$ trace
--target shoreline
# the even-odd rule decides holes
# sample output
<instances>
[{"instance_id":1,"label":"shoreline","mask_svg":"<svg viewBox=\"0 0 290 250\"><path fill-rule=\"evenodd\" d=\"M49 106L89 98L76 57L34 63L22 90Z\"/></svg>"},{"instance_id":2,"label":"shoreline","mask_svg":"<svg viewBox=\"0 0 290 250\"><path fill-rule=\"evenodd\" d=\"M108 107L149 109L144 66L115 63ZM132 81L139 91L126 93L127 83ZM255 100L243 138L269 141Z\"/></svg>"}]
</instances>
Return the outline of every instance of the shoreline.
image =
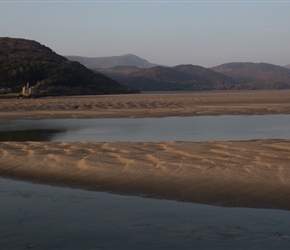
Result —
<instances>
[{"instance_id":1,"label":"shoreline","mask_svg":"<svg viewBox=\"0 0 290 250\"><path fill-rule=\"evenodd\" d=\"M76 97L56 97L33 99L0 99L0 120L23 119L43 119L66 118L134 118L180 116L222 115L253 115L276 114L290 114L290 90L281 90L277 91L239 91L179 93L149 94L113 95Z\"/></svg>"},{"instance_id":2,"label":"shoreline","mask_svg":"<svg viewBox=\"0 0 290 250\"><path fill-rule=\"evenodd\" d=\"M0 142L0 155L2 160L0 168L0 176L42 183L116 193L168 199L223 206L242 207L276 208L290 210L290 202L288 198L290 194L290 140L271 140L187 142L148 142L138 143L106 142L102 143L94 142L78 142L74 143L62 142ZM290 114L290 90L281 91L240 91L151 94L74 97L61 97L34 99L0 99L0 120L27 119L90 118L113 118L130 117L134 118L205 115L253 115L276 114Z\"/></svg>"},{"instance_id":3,"label":"shoreline","mask_svg":"<svg viewBox=\"0 0 290 250\"><path fill-rule=\"evenodd\" d=\"M47 184L74 187L91 190L174 200L231 207L273 208L278 209L290 210L290 202L288 198L290 194L290 140L270 140L237 141L177 142L138 143L134 142L79 142L75 143L63 142L0 142L0 155L2 160L0 168L0 176Z\"/></svg>"}]
</instances>

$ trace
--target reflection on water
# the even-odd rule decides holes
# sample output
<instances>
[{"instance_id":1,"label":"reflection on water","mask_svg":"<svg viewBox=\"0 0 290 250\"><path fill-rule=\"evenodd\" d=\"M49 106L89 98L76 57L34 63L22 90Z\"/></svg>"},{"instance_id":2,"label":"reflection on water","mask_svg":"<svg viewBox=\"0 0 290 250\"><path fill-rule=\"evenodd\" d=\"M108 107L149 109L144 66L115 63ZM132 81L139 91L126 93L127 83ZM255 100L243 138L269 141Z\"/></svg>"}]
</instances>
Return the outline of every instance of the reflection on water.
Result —
<instances>
[{"instance_id":1,"label":"reflection on water","mask_svg":"<svg viewBox=\"0 0 290 250\"><path fill-rule=\"evenodd\" d=\"M0 141L52 141L54 136L57 136L57 134L66 132L64 131L66 130L54 129L45 129L47 130L39 129L30 129L32 130L14 131L0 131Z\"/></svg>"},{"instance_id":2,"label":"reflection on water","mask_svg":"<svg viewBox=\"0 0 290 250\"><path fill-rule=\"evenodd\" d=\"M9 180L0 179L0 249L61 249L65 250L94 249L288 249L290 242L290 211L262 209L226 208L162 200L145 199L140 197L121 196L97 192L48 186ZM290 138L290 116L278 115L274 116L262 116L180 117L141 119L68 119L24 121L0 121L0 141L23 141L28 140L45 141L170 141L235 140L239 139Z\"/></svg>"},{"instance_id":3,"label":"reflection on water","mask_svg":"<svg viewBox=\"0 0 290 250\"><path fill-rule=\"evenodd\" d=\"M258 116L255 115L251 116L206 116L184 117L148 118L118 118L96 119L65 119L43 120L27 120L1 121L0 128L0 141L6 141L27 140L50 141L98 141L102 142L119 141L142 141L146 142L165 141L198 141L217 140L221 141L234 140L267 139L273 138L278 139L290 139L290 115L268 115Z\"/></svg>"},{"instance_id":4,"label":"reflection on water","mask_svg":"<svg viewBox=\"0 0 290 250\"><path fill-rule=\"evenodd\" d=\"M0 249L40 249L44 250L57 249L68 250L91 249L288 249L290 242L290 212L278 210L235 208L225 208L164 200L147 199L139 197L124 196L74 189L55 187L2 179L0 179L0 198L1 202L0 211Z\"/></svg>"}]
</instances>

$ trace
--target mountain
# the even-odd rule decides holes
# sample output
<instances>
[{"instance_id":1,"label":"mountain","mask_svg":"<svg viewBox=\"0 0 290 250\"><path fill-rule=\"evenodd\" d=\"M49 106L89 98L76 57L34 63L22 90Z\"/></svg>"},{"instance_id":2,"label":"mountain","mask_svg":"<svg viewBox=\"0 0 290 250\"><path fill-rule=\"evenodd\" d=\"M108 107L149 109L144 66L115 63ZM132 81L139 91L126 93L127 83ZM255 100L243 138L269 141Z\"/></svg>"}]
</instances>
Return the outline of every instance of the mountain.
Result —
<instances>
[{"instance_id":1,"label":"mountain","mask_svg":"<svg viewBox=\"0 0 290 250\"><path fill-rule=\"evenodd\" d=\"M126 54L121 56L103 57L90 57L70 56L66 56L66 58L73 61L77 61L84 65L88 68L97 70L100 69L107 68L111 68L117 66L135 66L141 68L149 68L155 66L155 64L153 64L135 55L131 54Z\"/></svg>"},{"instance_id":2,"label":"mountain","mask_svg":"<svg viewBox=\"0 0 290 250\"><path fill-rule=\"evenodd\" d=\"M283 67L271 64L265 63L249 63L251 62L244 63L239 62L235 63L228 63L224 64L211 68L214 71L232 78L240 84L235 87L239 88L239 85L243 89L279 89L290 88L290 69Z\"/></svg>"},{"instance_id":3,"label":"mountain","mask_svg":"<svg viewBox=\"0 0 290 250\"><path fill-rule=\"evenodd\" d=\"M30 40L4 37L0 39L0 89L10 89L15 93L20 92L23 86L28 82L33 86L33 90L38 96L55 95L70 95L93 94L128 93L132 92L132 90L123 86L116 81L111 79L104 75L99 73L95 73L79 63L70 61L54 52L49 48L35 41Z\"/></svg>"},{"instance_id":4,"label":"mountain","mask_svg":"<svg viewBox=\"0 0 290 250\"><path fill-rule=\"evenodd\" d=\"M285 67L289 69L290 69L290 64L287 65L283 67Z\"/></svg>"},{"instance_id":5,"label":"mountain","mask_svg":"<svg viewBox=\"0 0 290 250\"><path fill-rule=\"evenodd\" d=\"M113 66L115 67L107 68L102 68L94 69L95 72L99 72L102 73L107 76L113 79L117 80L131 73L137 72L138 71L142 69L136 66Z\"/></svg>"},{"instance_id":6,"label":"mountain","mask_svg":"<svg viewBox=\"0 0 290 250\"><path fill-rule=\"evenodd\" d=\"M188 91L211 90L232 89L234 81L230 78L224 75L215 72L209 69L200 66L188 65L178 65L180 66L171 67L157 66L147 69L141 69L138 71L128 74L122 78L118 79L118 81L129 87L138 89L142 91Z\"/></svg>"}]
</instances>

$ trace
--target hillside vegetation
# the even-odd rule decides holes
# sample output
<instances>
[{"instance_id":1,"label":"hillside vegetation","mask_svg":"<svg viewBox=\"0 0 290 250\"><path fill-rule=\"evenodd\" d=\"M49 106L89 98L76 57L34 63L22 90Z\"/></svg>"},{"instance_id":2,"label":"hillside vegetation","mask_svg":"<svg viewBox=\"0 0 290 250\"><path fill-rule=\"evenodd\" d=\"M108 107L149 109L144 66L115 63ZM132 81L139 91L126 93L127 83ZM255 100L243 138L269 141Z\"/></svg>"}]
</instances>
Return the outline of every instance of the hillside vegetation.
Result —
<instances>
[{"instance_id":1,"label":"hillside vegetation","mask_svg":"<svg viewBox=\"0 0 290 250\"><path fill-rule=\"evenodd\" d=\"M128 74L118 80L125 85L144 91L190 91L211 90L215 90L230 89L234 81L231 79L221 74L219 74L209 69L204 68L200 66L188 65L181 65L174 67L168 67L158 66L148 69L140 69L139 71Z\"/></svg>"},{"instance_id":2,"label":"hillside vegetation","mask_svg":"<svg viewBox=\"0 0 290 250\"><path fill-rule=\"evenodd\" d=\"M11 91L16 93L21 91L22 87L28 82L33 86L36 91L38 96L55 95L71 95L94 94L130 93L135 92L102 74L93 72L78 62L73 62L57 54L47 47L35 41L11 38L0 38L0 89L11 89Z\"/></svg>"},{"instance_id":3,"label":"hillside vegetation","mask_svg":"<svg viewBox=\"0 0 290 250\"><path fill-rule=\"evenodd\" d=\"M102 73L118 81L127 86L138 89L142 91L188 91L211 90L248 90L281 89L286 89L290 88L290 64L283 67L267 63L227 63L211 68L205 68L200 66L190 65L180 65L172 67L157 66L145 60L134 55L129 54L119 57L92 58L78 57L72 58L94 70Z\"/></svg>"},{"instance_id":4,"label":"hillside vegetation","mask_svg":"<svg viewBox=\"0 0 290 250\"><path fill-rule=\"evenodd\" d=\"M136 72L142 69L136 66L126 66L118 65L120 66L116 66L109 68L104 68L92 69L96 72L98 72L102 73L107 76L113 79L115 79L117 80L122 78L129 74Z\"/></svg>"},{"instance_id":5,"label":"hillside vegetation","mask_svg":"<svg viewBox=\"0 0 290 250\"><path fill-rule=\"evenodd\" d=\"M229 63L220 65L212 68L215 72L223 74L233 79L238 82L237 88L246 89L281 89L290 88L290 69L283 67L271 64L265 63L251 63Z\"/></svg>"},{"instance_id":6,"label":"hillside vegetation","mask_svg":"<svg viewBox=\"0 0 290 250\"><path fill-rule=\"evenodd\" d=\"M142 91L190 91L223 90L254 90L277 89L290 89L290 69L266 63L228 63L210 69L199 66L191 65L180 65L173 67L168 67L158 66L147 69L140 69L131 73L117 74L113 75L113 68L103 72L113 77L123 84L133 88L136 88Z\"/></svg>"}]
</instances>

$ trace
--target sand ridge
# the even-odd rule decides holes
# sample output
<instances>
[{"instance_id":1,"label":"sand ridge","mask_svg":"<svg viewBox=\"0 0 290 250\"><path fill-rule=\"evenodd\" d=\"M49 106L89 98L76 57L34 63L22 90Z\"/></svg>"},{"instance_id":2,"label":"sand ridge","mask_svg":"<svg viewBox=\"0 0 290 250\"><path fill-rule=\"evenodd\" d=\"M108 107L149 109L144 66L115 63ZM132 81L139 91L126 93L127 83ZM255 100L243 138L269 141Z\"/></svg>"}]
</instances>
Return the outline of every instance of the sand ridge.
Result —
<instances>
[{"instance_id":1,"label":"sand ridge","mask_svg":"<svg viewBox=\"0 0 290 250\"><path fill-rule=\"evenodd\" d=\"M254 140L244 141L220 142L216 141L200 142L158 142L152 143L132 142L128 143L116 142L77 142L73 143L65 142L0 142L0 176L59 185L65 185L95 190L126 194L133 194L194 202L227 206L258 207L277 208L290 210L290 140ZM207 115L239 115L290 114L290 90L278 91L235 91L125 95L58 97L31 99L0 99L0 119L36 119L126 117L155 117L178 116Z\"/></svg>"},{"instance_id":2,"label":"sand ridge","mask_svg":"<svg viewBox=\"0 0 290 250\"><path fill-rule=\"evenodd\" d=\"M33 99L0 99L0 119L36 119L59 118L93 118L116 117L154 117L177 116L208 115L232 115L275 114L290 114L290 90L274 91L232 91L210 92L175 93L161 94L143 94L121 95L114 95L75 97L56 97Z\"/></svg>"},{"instance_id":3,"label":"sand ridge","mask_svg":"<svg viewBox=\"0 0 290 250\"><path fill-rule=\"evenodd\" d=\"M290 194L290 140L255 140L251 141L239 141L219 142L215 141L201 142L160 142L152 143L132 142L128 143L118 142L80 142L76 143L62 142L0 142L0 155L1 159L0 175L15 178L60 185L76 186L82 188L126 194L135 194L147 196L226 206L261 207L290 209L290 202L288 198Z\"/></svg>"}]
</instances>

